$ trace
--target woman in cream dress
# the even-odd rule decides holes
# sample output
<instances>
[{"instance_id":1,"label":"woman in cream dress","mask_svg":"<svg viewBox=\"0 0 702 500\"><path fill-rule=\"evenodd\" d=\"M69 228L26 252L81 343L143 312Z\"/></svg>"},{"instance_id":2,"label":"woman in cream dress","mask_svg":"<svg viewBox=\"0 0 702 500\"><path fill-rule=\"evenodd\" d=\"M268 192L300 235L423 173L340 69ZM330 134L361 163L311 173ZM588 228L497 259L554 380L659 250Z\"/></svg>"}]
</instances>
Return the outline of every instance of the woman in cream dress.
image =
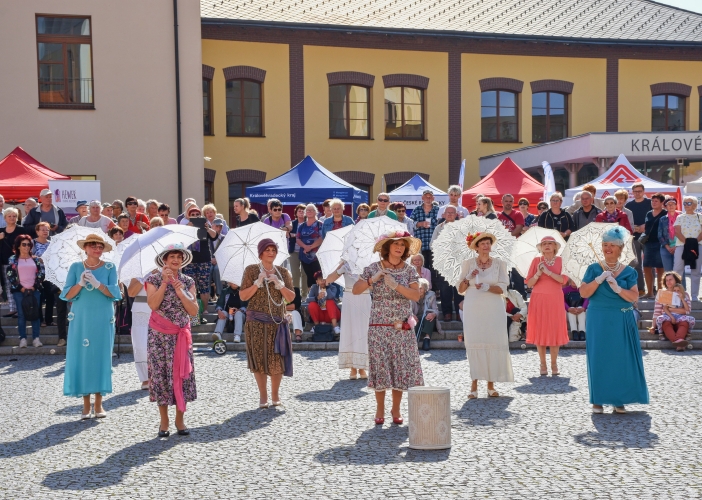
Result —
<instances>
[{"instance_id":1,"label":"woman in cream dress","mask_svg":"<svg viewBox=\"0 0 702 500\"><path fill-rule=\"evenodd\" d=\"M478 395L478 380L487 380L488 397L498 397L499 393L494 389L494 382L514 382L507 335L505 331L505 305L502 296L506 291L509 280L505 263L498 258L490 257L491 247L497 238L489 233L476 233L468 236L466 240L471 249L478 253L477 257L465 260L461 265L458 288L459 293L465 296L464 307L464 339L472 383L469 398L474 400Z\"/></svg>"},{"instance_id":2,"label":"woman in cream dress","mask_svg":"<svg viewBox=\"0 0 702 500\"><path fill-rule=\"evenodd\" d=\"M136 370L141 383L141 390L148 390L149 386L149 382L147 356L147 352L149 320L151 314L151 310L147 303L147 297L144 285L146 276L144 279L138 279L132 278L127 291L128 295L134 299L132 306L132 317L131 336Z\"/></svg>"}]
</instances>

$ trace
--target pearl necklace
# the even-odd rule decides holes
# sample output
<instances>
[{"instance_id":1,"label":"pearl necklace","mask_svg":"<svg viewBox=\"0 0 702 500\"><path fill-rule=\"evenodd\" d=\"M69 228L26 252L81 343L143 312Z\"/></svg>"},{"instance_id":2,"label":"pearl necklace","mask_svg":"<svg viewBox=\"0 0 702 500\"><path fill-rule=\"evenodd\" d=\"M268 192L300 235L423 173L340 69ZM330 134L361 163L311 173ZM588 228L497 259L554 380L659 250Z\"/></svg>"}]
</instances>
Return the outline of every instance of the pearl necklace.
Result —
<instances>
[{"instance_id":1,"label":"pearl necklace","mask_svg":"<svg viewBox=\"0 0 702 500\"><path fill-rule=\"evenodd\" d=\"M102 261L98 261L98 264L93 266L92 266L87 263L87 261L86 259L83 263L85 268L92 269L96 269L102 265Z\"/></svg>"},{"instance_id":2,"label":"pearl necklace","mask_svg":"<svg viewBox=\"0 0 702 500\"><path fill-rule=\"evenodd\" d=\"M557 256L555 254L553 258L554 259L549 260L544 257L542 257L544 263L548 266L554 266L556 261Z\"/></svg>"},{"instance_id":3,"label":"pearl necklace","mask_svg":"<svg viewBox=\"0 0 702 500\"><path fill-rule=\"evenodd\" d=\"M622 266L622 262L617 261L613 266L610 265L606 262L603 263L603 265L607 271L609 271L615 274L620 270Z\"/></svg>"}]
</instances>

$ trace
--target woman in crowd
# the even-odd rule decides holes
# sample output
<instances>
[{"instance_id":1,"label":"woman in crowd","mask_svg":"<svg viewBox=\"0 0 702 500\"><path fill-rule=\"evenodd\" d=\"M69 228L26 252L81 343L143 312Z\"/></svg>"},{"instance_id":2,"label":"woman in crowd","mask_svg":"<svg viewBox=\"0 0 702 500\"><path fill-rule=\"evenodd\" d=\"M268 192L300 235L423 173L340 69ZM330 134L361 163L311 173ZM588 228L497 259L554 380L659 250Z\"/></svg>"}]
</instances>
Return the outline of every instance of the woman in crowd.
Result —
<instances>
[{"instance_id":1,"label":"woman in crowd","mask_svg":"<svg viewBox=\"0 0 702 500\"><path fill-rule=\"evenodd\" d=\"M137 234L143 233L149 230L149 218L142 212L138 212L137 208L139 207L137 198L129 195L125 200L126 212L129 222L127 230ZM125 238L129 237L125 230Z\"/></svg>"},{"instance_id":2,"label":"woman in crowd","mask_svg":"<svg viewBox=\"0 0 702 500\"><path fill-rule=\"evenodd\" d=\"M149 386L148 363L148 334L151 309L147 302L147 295L145 286L146 278L140 279L132 278L127 289L128 296L134 299L131 308L131 315L132 319L131 328L131 338L133 349L133 353L137 374L141 383L141 390L148 390Z\"/></svg>"},{"instance_id":3,"label":"woman in crowd","mask_svg":"<svg viewBox=\"0 0 702 500\"><path fill-rule=\"evenodd\" d=\"M150 228L151 229L155 227L163 226L164 224L163 220L158 216L155 217L151 219L149 224Z\"/></svg>"},{"instance_id":4,"label":"woman in crowd","mask_svg":"<svg viewBox=\"0 0 702 500\"><path fill-rule=\"evenodd\" d=\"M151 199L146 202L146 215L150 220L155 217L159 217L159 213L158 209L159 207L159 203L156 199Z\"/></svg>"},{"instance_id":5,"label":"woman in crowd","mask_svg":"<svg viewBox=\"0 0 702 500\"><path fill-rule=\"evenodd\" d=\"M482 197L477 203L477 210L480 215L485 217L488 219L498 219L497 215L494 209L492 200L488 197Z\"/></svg>"},{"instance_id":6,"label":"woman in crowd","mask_svg":"<svg viewBox=\"0 0 702 500\"><path fill-rule=\"evenodd\" d=\"M678 351L684 351L688 345L687 337L690 331L695 326L695 319L691 313L691 301L689 296L684 290L681 278L676 272L666 272L663 277L665 290L673 293L673 302L664 304L660 302L660 296L657 296L654 308L652 331L656 326L660 333L660 340L668 339Z\"/></svg>"},{"instance_id":7,"label":"woman in crowd","mask_svg":"<svg viewBox=\"0 0 702 500\"><path fill-rule=\"evenodd\" d=\"M537 204L537 208L538 214L536 217L537 221L536 220L538 226L538 219L541 214L549 210L549 206L546 202L542 201L541 201Z\"/></svg>"},{"instance_id":8,"label":"woman in crowd","mask_svg":"<svg viewBox=\"0 0 702 500\"><path fill-rule=\"evenodd\" d=\"M195 282L199 299L201 303L200 312L198 315L198 320L200 324L206 324L207 320L202 315L202 313L209 303L210 293L210 278L212 266L212 255L209 242L217 240L217 233L207 222L204 228L204 232L198 231L199 240L188 247L192 256L192 262L183 270L184 274L191 277ZM191 203L186 210L186 217L180 222L189 225L194 224L189 220L201 217L201 211L196 205Z\"/></svg>"},{"instance_id":9,"label":"woman in crowd","mask_svg":"<svg viewBox=\"0 0 702 500\"><path fill-rule=\"evenodd\" d=\"M269 203L269 216L263 220L264 223L272 227L285 231L287 237L289 237L292 226L292 222L289 215L285 214L283 211L283 205L279 200L275 199Z\"/></svg>"},{"instance_id":10,"label":"woman in crowd","mask_svg":"<svg viewBox=\"0 0 702 500\"><path fill-rule=\"evenodd\" d=\"M562 274L562 260L557 254L561 245L551 236L545 236L537 246L541 256L533 258L526 280L526 285L532 289L527 324L527 343L536 345L540 360L540 375L548 375L546 363L546 349L550 348L551 362L551 372L553 376L559 375L557 359L560 346L569 343L565 312L560 306L562 295L562 287L568 280L567 276Z\"/></svg>"},{"instance_id":11,"label":"woman in crowd","mask_svg":"<svg viewBox=\"0 0 702 500\"><path fill-rule=\"evenodd\" d=\"M589 299L583 299L573 281L569 280L568 284L563 288L564 304L565 309L571 331L572 340L577 341L586 341L586 322L587 310L589 303Z\"/></svg>"},{"instance_id":12,"label":"woman in crowd","mask_svg":"<svg viewBox=\"0 0 702 500\"><path fill-rule=\"evenodd\" d=\"M122 228L118 226L114 226L108 233L108 236L113 239L116 243L120 243L121 242L125 239L124 236L124 232Z\"/></svg>"},{"instance_id":13,"label":"woman in crowd","mask_svg":"<svg viewBox=\"0 0 702 500\"><path fill-rule=\"evenodd\" d=\"M360 203L356 209L357 217L354 223L358 223L360 220L367 219L371 209L368 204L364 203Z\"/></svg>"},{"instance_id":14,"label":"woman in crowd","mask_svg":"<svg viewBox=\"0 0 702 500\"><path fill-rule=\"evenodd\" d=\"M617 200L614 196L609 196L604 199L605 210L598 214L595 219L596 222L616 223L625 228L631 233L632 229L628 218L625 213L616 208Z\"/></svg>"},{"instance_id":15,"label":"woman in crowd","mask_svg":"<svg viewBox=\"0 0 702 500\"><path fill-rule=\"evenodd\" d=\"M590 299L587 326L586 350L590 399L593 413L603 413L603 404L614 405L616 413L625 413L624 405L632 403L648 404L649 400L641 351L639 333L632 306L638 300L637 271L619 261L628 235L624 228L615 225L604 232L602 239L603 263L593 263L587 268L580 291L582 297Z\"/></svg>"},{"instance_id":16,"label":"woman in crowd","mask_svg":"<svg viewBox=\"0 0 702 500\"><path fill-rule=\"evenodd\" d=\"M634 219L633 212L625 206L629 199L629 192L625 189L620 189L615 191L613 195L615 197L617 210L624 213L626 216L630 227L633 228L634 226Z\"/></svg>"},{"instance_id":17,"label":"woman in crowd","mask_svg":"<svg viewBox=\"0 0 702 500\"><path fill-rule=\"evenodd\" d=\"M112 246L97 234L90 234L83 240L78 240L77 244L86 254L86 259L72 264L69 269L61 299L72 303L71 311L68 315L69 327L68 333L70 341L67 346L64 379L64 396L83 397L83 410L81 419L91 419L91 394L94 394L94 416L99 419L106 416L102 404L102 396L112 392L112 354L115 330L114 301L122 299L114 264L100 260L103 252L112 250Z\"/></svg>"},{"instance_id":18,"label":"woman in crowd","mask_svg":"<svg viewBox=\"0 0 702 500\"><path fill-rule=\"evenodd\" d=\"M161 203L158 208L158 214L166 225L177 224L177 219L170 217L170 206L165 203Z\"/></svg>"},{"instance_id":19,"label":"woman in crowd","mask_svg":"<svg viewBox=\"0 0 702 500\"><path fill-rule=\"evenodd\" d=\"M89 210L88 215L80 219L77 224L84 227L99 228L105 233L106 233L115 225L111 218L102 215L102 205L99 200L92 200L89 204Z\"/></svg>"},{"instance_id":20,"label":"woman in crowd","mask_svg":"<svg viewBox=\"0 0 702 500\"><path fill-rule=\"evenodd\" d=\"M113 208L113 218L117 218L117 216L123 213L124 213L124 205L122 201L118 199L114 200L112 204Z\"/></svg>"},{"instance_id":21,"label":"woman in crowd","mask_svg":"<svg viewBox=\"0 0 702 500\"><path fill-rule=\"evenodd\" d=\"M396 425L404 423L400 411L402 393L412 387L424 385L423 376L415 334L412 328L412 313L411 302L419 300L420 295L418 281L419 277L415 269L406 262L407 258L421 251L421 240L410 236L408 232L398 232L381 235L377 240L373 250L380 253L381 261L373 263L365 268L359 279L353 286L353 294L360 295L371 288L372 301L368 334L369 370L368 387L375 390L376 404L375 425L383 425L385 418L385 394L388 389L392 389L392 405L391 414Z\"/></svg>"},{"instance_id":22,"label":"woman in crowd","mask_svg":"<svg viewBox=\"0 0 702 500\"><path fill-rule=\"evenodd\" d=\"M224 237L228 231L228 227L221 216L217 212L216 206L212 203L208 203L202 207L202 214L207 220L210 225L214 226L214 221L218 218L222 220L222 229L220 233ZM162 217L164 224L167 224L167 219Z\"/></svg>"},{"instance_id":23,"label":"woman in crowd","mask_svg":"<svg viewBox=\"0 0 702 500\"><path fill-rule=\"evenodd\" d=\"M692 301L699 301L700 275L700 269L702 266L702 260L699 253L701 247L699 243L702 238L702 217L696 213L698 202L694 196L685 196L683 199L683 207L685 211L676 218L674 225L676 238L674 269L680 276L684 276L685 265L688 264L685 249L697 252L697 259L694 265L690 265L691 271L690 279L691 281L691 288L690 293Z\"/></svg>"},{"instance_id":24,"label":"woman in crowd","mask_svg":"<svg viewBox=\"0 0 702 500\"><path fill-rule=\"evenodd\" d=\"M166 246L156 258L156 263L160 271L150 275L146 280L147 303L152 312L149 321L147 352L150 400L158 405L160 417L158 437L169 437L169 423L168 406L176 406L175 424L178 435L188 435L190 432L185 425L184 418L187 403L193 401L197 398L190 319L198 313L198 305L196 299L196 288L194 280L180 271L192 261L192 255L180 242Z\"/></svg>"},{"instance_id":25,"label":"woman in crowd","mask_svg":"<svg viewBox=\"0 0 702 500\"><path fill-rule=\"evenodd\" d=\"M341 319L338 365L340 369L350 369L349 379L367 379L368 359L368 332L371 306L370 289L358 295L353 295L353 287L360 278L358 274L353 274L349 265L341 261L335 270L327 276L327 283L333 283L343 274L345 283L343 304L344 314Z\"/></svg>"},{"instance_id":26,"label":"woman in crowd","mask_svg":"<svg viewBox=\"0 0 702 500\"><path fill-rule=\"evenodd\" d=\"M523 217L525 222L524 226L522 230L522 234L527 231L531 227L537 225L538 220L538 216L533 214L529 213L530 203L526 198L520 198L518 202L518 208Z\"/></svg>"},{"instance_id":27,"label":"woman in crowd","mask_svg":"<svg viewBox=\"0 0 702 500\"><path fill-rule=\"evenodd\" d=\"M273 265L278 252L277 244L267 237L258 242L259 263L250 265L245 269L239 294L241 300L248 301L245 326L247 362L249 370L253 373L259 390L259 408L265 408L269 406L267 382L269 376L271 381L272 407L281 405L279 390L283 375L293 376L292 347L286 315L285 303L295 301L295 294L290 273L284 267Z\"/></svg>"},{"instance_id":28,"label":"woman in crowd","mask_svg":"<svg viewBox=\"0 0 702 500\"><path fill-rule=\"evenodd\" d=\"M680 213L677 209L677 201L674 197L668 196L664 202L664 206L667 212L663 215L659 221L658 228L658 238L660 242L660 253L664 271L673 271L675 259L674 257L677 240L675 236L675 221Z\"/></svg>"},{"instance_id":29,"label":"woman in crowd","mask_svg":"<svg viewBox=\"0 0 702 500\"><path fill-rule=\"evenodd\" d=\"M563 200L561 193L556 192L551 195L550 202L552 207L542 212L539 216L537 226L559 231L566 240L574 229L575 230L573 219L569 213L561 208Z\"/></svg>"},{"instance_id":30,"label":"woman in crowd","mask_svg":"<svg viewBox=\"0 0 702 500\"><path fill-rule=\"evenodd\" d=\"M398 222L402 223L406 225L409 233L414 237L415 226L415 222L409 217L405 214L407 213L405 204L402 202L394 202L394 208L390 209L396 213Z\"/></svg>"},{"instance_id":31,"label":"woman in crowd","mask_svg":"<svg viewBox=\"0 0 702 500\"><path fill-rule=\"evenodd\" d=\"M645 215L644 232L639 239L639 243L643 245L643 269L646 287L648 294L646 298L655 299L654 280L654 271L656 276L656 289L662 288L662 279L664 272L660 249L661 245L658 237L660 220L667 213L664 206L665 196L659 192L651 196L651 210Z\"/></svg>"},{"instance_id":32,"label":"woman in crowd","mask_svg":"<svg viewBox=\"0 0 702 500\"><path fill-rule=\"evenodd\" d=\"M296 237L299 226L305 222L305 216L306 204L298 204L294 210L294 218L291 223L291 230L289 236L289 241L288 245L289 257L288 261L290 265L292 274L293 286L301 291L301 295L306 297L308 293L307 277L302 267L299 255L300 250Z\"/></svg>"},{"instance_id":33,"label":"woman in crowd","mask_svg":"<svg viewBox=\"0 0 702 500\"><path fill-rule=\"evenodd\" d=\"M251 210L248 198L239 198L234 201L233 208L236 215L236 227L242 227L259 221L259 217L255 212Z\"/></svg>"},{"instance_id":34,"label":"woman in crowd","mask_svg":"<svg viewBox=\"0 0 702 500\"><path fill-rule=\"evenodd\" d=\"M336 302L339 297L337 296L336 287L331 286L327 287L321 270L314 273L315 284L310 287L307 299L309 314L315 326L321 323L331 323L334 329L336 335L340 335L340 329L337 324L341 317L341 313Z\"/></svg>"},{"instance_id":35,"label":"woman in crowd","mask_svg":"<svg viewBox=\"0 0 702 500\"><path fill-rule=\"evenodd\" d=\"M40 311L41 326L53 326L53 312L55 301L55 292L59 291L58 287L49 281L45 279L41 288L41 300L40 304L45 304L44 312ZM38 237L34 239L34 245L32 251L33 256L41 258L44 253L47 249L50 243L50 226L48 222L42 221L35 226L35 231ZM64 346L66 340L60 339L57 345Z\"/></svg>"},{"instance_id":36,"label":"woman in crowd","mask_svg":"<svg viewBox=\"0 0 702 500\"><path fill-rule=\"evenodd\" d=\"M5 283L4 289L7 295L7 300L10 312L4 316L9 317L17 317L17 309L22 306L16 304L12 293L9 292L10 288L7 278L7 268L10 258L14 253L14 242L17 237L28 233L25 228L18 224L19 210L13 207L6 208L2 214L7 226L0 228L0 263L2 266L2 273Z\"/></svg>"},{"instance_id":37,"label":"woman in crowd","mask_svg":"<svg viewBox=\"0 0 702 500\"><path fill-rule=\"evenodd\" d=\"M350 217L343 214L344 208L344 202L336 198L335 198L330 201L331 216L324 219L322 226L321 235L323 239L328 232L354 224L353 219Z\"/></svg>"},{"instance_id":38,"label":"woman in crowd","mask_svg":"<svg viewBox=\"0 0 702 500\"><path fill-rule=\"evenodd\" d=\"M428 268L424 267L425 263L424 256L420 253L412 256L411 259L411 264L417 272L419 277L425 279L429 284L429 289L432 289L431 272Z\"/></svg>"},{"instance_id":39,"label":"woman in crowd","mask_svg":"<svg viewBox=\"0 0 702 500\"><path fill-rule=\"evenodd\" d=\"M513 382L514 380L509 350L508 338L505 334L505 305L501 295L506 292L509 281L506 265L501 259L490 257L491 248L497 239L492 233L483 232L468 235L466 242L472 251L477 252L477 257L463 260L459 277L458 292L465 297L463 309L464 318L463 325L465 346L470 368L471 386L469 399L478 398L478 380L486 380L488 396L497 398L499 394L494 387L494 382Z\"/></svg>"},{"instance_id":40,"label":"woman in crowd","mask_svg":"<svg viewBox=\"0 0 702 500\"><path fill-rule=\"evenodd\" d=\"M321 269L316 253L323 240L321 236L322 223L317 220L317 207L313 204L307 204L305 211L305 222L298 225L296 237L296 242L299 247L299 258L307 278L307 286L310 287L315 283L314 274Z\"/></svg>"},{"instance_id":41,"label":"woman in crowd","mask_svg":"<svg viewBox=\"0 0 702 500\"><path fill-rule=\"evenodd\" d=\"M423 278L419 278L418 282L419 284L420 296L418 301L412 301L412 307L413 313L417 321L415 331L418 339L422 339L422 350L426 351L430 350L430 340L435 328L442 334L441 324L438 320L438 313L439 311L436 298L436 293L430 290L429 282Z\"/></svg>"},{"instance_id":42,"label":"woman in crowd","mask_svg":"<svg viewBox=\"0 0 702 500\"><path fill-rule=\"evenodd\" d=\"M35 298L37 305L41 305L41 292L44 279L44 268L40 259L32 255L33 241L29 235L25 234L16 236L13 247L14 254L9 259L7 269L7 280L10 286L9 291L12 295L17 305L18 315L18 329L20 340L19 348L27 348L26 320L22 303L25 296L31 295ZM33 346L37 348L43 345L40 340L40 314L35 319L31 320L33 342Z\"/></svg>"}]
</instances>

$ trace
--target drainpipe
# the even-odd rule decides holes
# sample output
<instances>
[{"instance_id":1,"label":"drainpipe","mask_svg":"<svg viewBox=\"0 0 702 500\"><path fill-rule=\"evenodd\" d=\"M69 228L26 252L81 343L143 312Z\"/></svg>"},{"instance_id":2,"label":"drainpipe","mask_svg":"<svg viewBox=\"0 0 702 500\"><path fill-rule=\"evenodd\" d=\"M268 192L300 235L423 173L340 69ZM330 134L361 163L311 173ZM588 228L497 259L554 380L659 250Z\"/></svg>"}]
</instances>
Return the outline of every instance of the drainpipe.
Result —
<instances>
[{"instance_id":1,"label":"drainpipe","mask_svg":"<svg viewBox=\"0 0 702 500\"><path fill-rule=\"evenodd\" d=\"M173 0L174 29L175 49L175 78L176 100L176 111L177 115L176 119L177 131L177 161L178 205L182 211L182 207L182 166L181 139L181 115L180 92L179 65L179 46L178 23L178 15L177 0Z\"/></svg>"}]
</instances>

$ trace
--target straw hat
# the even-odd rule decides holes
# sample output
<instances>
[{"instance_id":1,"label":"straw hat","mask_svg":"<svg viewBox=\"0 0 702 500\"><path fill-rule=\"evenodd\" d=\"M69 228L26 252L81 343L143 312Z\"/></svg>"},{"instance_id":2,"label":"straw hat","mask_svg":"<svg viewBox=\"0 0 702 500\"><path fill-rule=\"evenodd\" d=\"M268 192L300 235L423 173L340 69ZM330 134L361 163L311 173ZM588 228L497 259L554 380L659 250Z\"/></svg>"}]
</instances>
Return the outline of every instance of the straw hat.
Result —
<instances>
[{"instance_id":1,"label":"straw hat","mask_svg":"<svg viewBox=\"0 0 702 500\"><path fill-rule=\"evenodd\" d=\"M113 247L102 238L102 237L95 233L91 233L84 239L76 242L79 247L83 250L86 243L99 243L104 245L104 252L112 251Z\"/></svg>"},{"instance_id":2,"label":"straw hat","mask_svg":"<svg viewBox=\"0 0 702 500\"><path fill-rule=\"evenodd\" d=\"M379 252L385 243L390 240L396 241L397 240L404 240L409 249L409 255L411 256L420 252L422 244L421 240L413 237L406 231L396 231L392 230L387 233L380 236L376 241L373 252Z\"/></svg>"},{"instance_id":3,"label":"straw hat","mask_svg":"<svg viewBox=\"0 0 702 500\"><path fill-rule=\"evenodd\" d=\"M560 250L561 244L552 236L544 236L541 241L541 242L536 245L536 248L539 253L542 253L541 247L543 243L547 242L551 242L555 243L557 247L556 252L556 253Z\"/></svg>"},{"instance_id":4,"label":"straw hat","mask_svg":"<svg viewBox=\"0 0 702 500\"><path fill-rule=\"evenodd\" d=\"M485 239L490 239L493 245L497 240L496 236L491 233L485 232L475 232L477 233L469 234L466 238L466 242L470 249L477 252L477 244L481 241Z\"/></svg>"},{"instance_id":5,"label":"straw hat","mask_svg":"<svg viewBox=\"0 0 702 500\"><path fill-rule=\"evenodd\" d=\"M160 268L164 267L163 259L164 255L170 252L177 251L181 252L183 256L183 262L181 268L186 266L191 263L193 257L191 252L181 243L174 243L168 245L156 256L155 261L156 265Z\"/></svg>"}]
</instances>

